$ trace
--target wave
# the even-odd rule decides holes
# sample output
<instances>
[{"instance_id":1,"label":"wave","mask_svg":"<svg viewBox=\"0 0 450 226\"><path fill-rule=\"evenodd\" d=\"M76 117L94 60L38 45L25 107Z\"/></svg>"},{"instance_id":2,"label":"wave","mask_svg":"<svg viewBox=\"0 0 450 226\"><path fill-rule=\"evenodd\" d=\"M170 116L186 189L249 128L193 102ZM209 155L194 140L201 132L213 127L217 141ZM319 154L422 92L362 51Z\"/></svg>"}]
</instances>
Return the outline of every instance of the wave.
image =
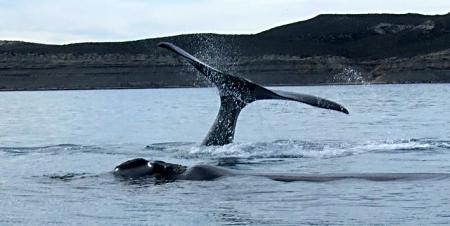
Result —
<instances>
[{"instance_id":1,"label":"wave","mask_svg":"<svg viewBox=\"0 0 450 226\"><path fill-rule=\"evenodd\" d=\"M173 154L176 158L244 158L248 159L275 158L334 158L367 153L371 152L394 153L417 152L428 152L432 153L445 152L450 150L450 141L445 140L423 139L409 139L407 140L385 140L362 142L321 141L317 142L294 140L279 140L271 142L247 143L236 143L223 146L214 146L210 147L196 146L185 143L172 144L158 149L152 149L151 146L146 147L155 151L162 151Z\"/></svg>"},{"instance_id":2,"label":"wave","mask_svg":"<svg viewBox=\"0 0 450 226\"><path fill-rule=\"evenodd\" d=\"M66 181L70 181L78 179L83 179L89 177L93 177L93 176L86 173L68 173L64 174L60 174L62 175L54 174L47 174L43 175L43 177L54 180Z\"/></svg>"},{"instance_id":3,"label":"wave","mask_svg":"<svg viewBox=\"0 0 450 226\"><path fill-rule=\"evenodd\" d=\"M122 145L107 145L103 146L89 145L67 144L56 144L54 145L50 145L30 147L0 147L0 153L4 153L15 156L33 154L39 154L58 155L62 154L67 155L83 153L105 154L118 155L130 155L130 153L139 154L145 154L147 151L143 148L135 148L134 146L130 147Z\"/></svg>"},{"instance_id":4,"label":"wave","mask_svg":"<svg viewBox=\"0 0 450 226\"><path fill-rule=\"evenodd\" d=\"M53 155L66 154L88 153L114 155L136 155L159 157L170 157L190 159L203 159L238 158L255 159L280 158L284 159L291 158L334 158L367 153L407 153L411 152L430 153L440 153L450 151L450 140L426 139L407 139L405 140L380 140L361 142L329 141L278 140L271 142L241 143L235 143L223 146L199 146L198 144L190 142L178 142L156 143L139 148L120 145L97 146L91 145L62 144L34 147L0 147L0 153L4 153L15 156L39 153Z\"/></svg>"},{"instance_id":5,"label":"wave","mask_svg":"<svg viewBox=\"0 0 450 226\"><path fill-rule=\"evenodd\" d=\"M72 151L81 151L84 149L90 149L94 147L92 146L87 146L72 144L58 144L54 145L39 146L33 147L0 147L0 152L2 152L13 155L24 155L32 153L47 153L56 154L60 152L65 151L66 153Z\"/></svg>"},{"instance_id":6,"label":"wave","mask_svg":"<svg viewBox=\"0 0 450 226\"><path fill-rule=\"evenodd\" d=\"M380 152L396 153L417 151L424 152L428 151L431 152L438 152L446 150L450 150L450 141L443 140L425 139L411 139L407 140L389 140L382 142L369 142L365 144L356 147L365 150Z\"/></svg>"}]
</instances>

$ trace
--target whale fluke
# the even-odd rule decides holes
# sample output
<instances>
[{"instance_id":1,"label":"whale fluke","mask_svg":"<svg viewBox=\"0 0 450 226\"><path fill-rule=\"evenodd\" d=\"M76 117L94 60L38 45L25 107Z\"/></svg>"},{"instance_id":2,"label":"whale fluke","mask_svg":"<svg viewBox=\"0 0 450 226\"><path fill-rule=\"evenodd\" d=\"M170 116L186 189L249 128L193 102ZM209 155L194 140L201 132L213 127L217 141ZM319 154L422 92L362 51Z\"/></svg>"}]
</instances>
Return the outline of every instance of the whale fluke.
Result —
<instances>
[{"instance_id":1,"label":"whale fluke","mask_svg":"<svg viewBox=\"0 0 450 226\"><path fill-rule=\"evenodd\" d=\"M224 145L232 142L236 124L240 111L247 105L257 100L272 99L287 100L301 102L313 106L342 112L348 115L348 110L338 103L315 96L291 92L276 90L270 90L259 85L247 79L239 77L223 72L208 65L199 60L187 52L172 43L162 42L157 46L170 50L183 57L200 72L211 82L218 88L221 100L221 104L217 118L203 142L202 145Z\"/></svg>"}]
</instances>

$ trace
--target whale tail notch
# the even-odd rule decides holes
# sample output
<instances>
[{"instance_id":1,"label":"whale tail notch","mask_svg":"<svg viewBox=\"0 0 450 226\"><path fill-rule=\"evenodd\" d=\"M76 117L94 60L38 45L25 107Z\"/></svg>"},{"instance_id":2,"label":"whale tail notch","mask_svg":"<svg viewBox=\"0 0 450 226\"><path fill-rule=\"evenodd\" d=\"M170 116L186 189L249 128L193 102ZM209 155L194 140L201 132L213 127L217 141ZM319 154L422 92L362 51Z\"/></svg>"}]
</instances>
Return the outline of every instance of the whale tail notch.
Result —
<instances>
[{"instance_id":1,"label":"whale tail notch","mask_svg":"<svg viewBox=\"0 0 450 226\"><path fill-rule=\"evenodd\" d=\"M235 128L238 116L241 110L247 105L257 100L272 99L287 100L301 102L316 107L338 111L347 114L349 113L347 109L338 103L318 97L310 95L284 91L276 90L270 90L259 85L247 79L235 76L221 71L210 66L196 58L184 50L173 44L168 42L161 42L157 46L170 50L184 58L218 88L221 100L221 104L217 118L203 142L202 145L224 145L232 142L234 135Z\"/></svg>"}]
</instances>

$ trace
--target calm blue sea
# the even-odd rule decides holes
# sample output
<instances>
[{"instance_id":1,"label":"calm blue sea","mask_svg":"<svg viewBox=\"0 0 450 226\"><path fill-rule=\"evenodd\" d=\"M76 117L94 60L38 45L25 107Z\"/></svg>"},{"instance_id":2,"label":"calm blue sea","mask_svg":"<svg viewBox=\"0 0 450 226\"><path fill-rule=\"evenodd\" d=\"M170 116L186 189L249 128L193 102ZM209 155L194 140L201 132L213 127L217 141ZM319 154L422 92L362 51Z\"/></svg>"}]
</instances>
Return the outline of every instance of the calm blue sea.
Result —
<instances>
[{"instance_id":1,"label":"calm blue sea","mask_svg":"<svg viewBox=\"0 0 450 226\"><path fill-rule=\"evenodd\" d=\"M238 176L222 178L214 181L181 181L157 185L143 181L124 181L113 177L110 172L115 165L132 158L141 157L192 166L200 163L216 165L247 173L310 173L314 175L322 173L450 173L450 84L415 84L406 85L313 86L303 87L275 87L279 89L316 95L341 103L350 111L350 115L311 107L300 103L283 101L261 101L253 103L244 109L239 118L234 143L221 147L203 147L199 145L215 118L219 105L218 94L214 88L70 91L0 92L0 225L236 225L363 224L409 224L413 225L450 224L450 178L388 181L382 182L352 179L323 182L279 182L256 176Z\"/></svg>"}]
</instances>

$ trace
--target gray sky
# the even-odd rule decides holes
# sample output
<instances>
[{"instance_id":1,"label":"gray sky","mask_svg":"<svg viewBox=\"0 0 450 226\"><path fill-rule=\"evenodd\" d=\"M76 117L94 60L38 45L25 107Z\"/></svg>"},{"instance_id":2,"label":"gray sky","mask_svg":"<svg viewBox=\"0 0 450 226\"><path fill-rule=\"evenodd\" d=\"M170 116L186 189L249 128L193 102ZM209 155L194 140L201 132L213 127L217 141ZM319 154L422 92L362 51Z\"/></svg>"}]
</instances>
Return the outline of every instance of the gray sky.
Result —
<instances>
[{"instance_id":1,"label":"gray sky","mask_svg":"<svg viewBox=\"0 0 450 226\"><path fill-rule=\"evenodd\" d=\"M322 13L403 13L444 14L450 12L450 0L378 0L374 1L354 0L164 0L158 1L146 0L0 0L0 40L17 40L47 43L67 43L91 41L124 41L189 33L207 33L242 34L256 33L277 26L310 18Z\"/></svg>"}]
</instances>

